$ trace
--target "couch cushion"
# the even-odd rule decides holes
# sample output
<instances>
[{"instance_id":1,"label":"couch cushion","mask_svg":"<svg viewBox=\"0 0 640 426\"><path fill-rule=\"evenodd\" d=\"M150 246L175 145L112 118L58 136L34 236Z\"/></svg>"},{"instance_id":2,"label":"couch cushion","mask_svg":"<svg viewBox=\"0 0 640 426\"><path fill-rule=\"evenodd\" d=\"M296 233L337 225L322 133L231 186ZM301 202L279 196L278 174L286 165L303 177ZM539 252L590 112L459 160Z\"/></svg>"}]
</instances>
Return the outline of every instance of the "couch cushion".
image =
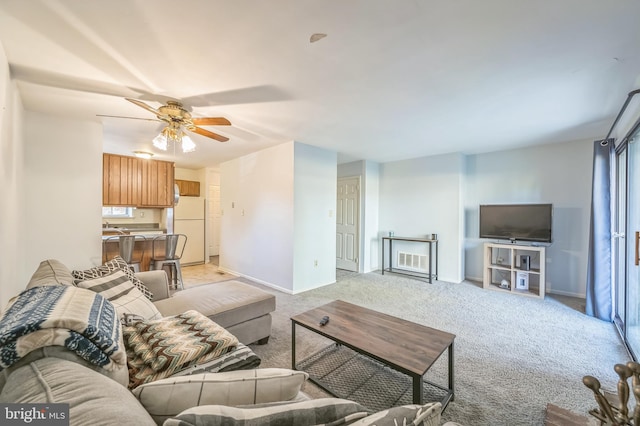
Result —
<instances>
[{"instance_id":1,"label":"couch cushion","mask_svg":"<svg viewBox=\"0 0 640 426\"><path fill-rule=\"evenodd\" d=\"M0 402L7 403L68 403L70 407L70 425L92 425L102 424L125 425L156 425L153 420L138 401L127 389L116 382L81 365L73 362L54 358L45 358L36 361L13 372L8 378L7 383L0 395Z\"/></svg>"},{"instance_id":2,"label":"couch cushion","mask_svg":"<svg viewBox=\"0 0 640 426\"><path fill-rule=\"evenodd\" d=\"M109 274L95 278L77 282L78 287L91 290L103 296L113 304L120 319L126 314L132 314L137 315L149 320L158 319L162 317L155 305L134 286L123 271L116 269Z\"/></svg>"},{"instance_id":3,"label":"couch cushion","mask_svg":"<svg viewBox=\"0 0 640 426\"><path fill-rule=\"evenodd\" d=\"M124 272L127 277L142 294L150 300L153 300L153 295L149 289L136 277L134 272L129 267L125 260L118 256L104 263L104 265L81 271L79 270L73 270L72 274L75 279L75 283L86 280L101 277L107 275L116 270L120 270Z\"/></svg>"},{"instance_id":4,"label":"couch cushion","mask_svg":"<svg viewBox=\"0 0 640 426\"><path fill-rule=\"evenodd\" d=\"M286 369L272 368L252 370L244 370L221 373L202 374L179 377L173 377L145 384L136 388L133 392L153 418L159 423L189 408L200 405L227 405L231 406L292 400L297 396L303 384L308 379L308 373Z\"/></svg>"},{"instance_id":5,"label":"couch cushion","mask_svg":"<svg viewBox=\"0 0 640 426\"><path fill-rule=\"evenodd\" d=\"M237 281L231 280L192 288L174 293L173 297L155 302L157 309L165 316L174 315L192 309L200 312L222 326L227 327L267 314L275 310L275 296L254 286Z\"/></svg>"},{"instance_id":6,"label":"couch cushion","mask_svg":"<svg viewBox=\"0 0 640 426\"><path fill-rule=\"evenodd\" d=\"M352 426L389 426L404 425L427 426L438 426L440 422L442 403L436 402L434 403L428 403L424 405L408 405L395 407L375 413L365 418L352 423Z\"/></svg>"},{"instance_id":7,"label":"couch cushion","mask_svg":"<svg viewBox=\"0 0 640 426\"><path fill-rule=\"evenodd\" d=\"M0 373L0 392L3 389L9 376L16 370L37 360L43 358L52 357L70 361L77 363L108 377L126 387L129 381L129 373L126 364L112 370L108 370L100 366L91 363L82 358L74 352L62 346L46 346L33 350L9 368L3 369ZM122 338L122 333L120 333L120 347L125 347Z\"/></svg>"},{"instance_id":8,"label":"couch cushion","mask_svg":"<svg viewBox=\"0 0 640 426\"><path fill-rule=\"evenodd\" d=\"M320 399L256 408L241 408L218 405L209 405L191 408L182 412L178 415L165 421L164 426L194 426L198 425L217 426L229 425L248 426L260 426L272 424L282 426L293 426L320 425L335 422L335 424L349 424L353 421L367 416L367 410L356 402L335 398L324 398Z\"/></svg>"},{"instance_id":9,"label":"couch cushion","mask_svg":"<svg viewBox=\"0 0 640 426\"><path fill-rule=\"evenodd\" d=\"M49 285L74 285L74 279L69 269L59 261L55 259L49 259L41 262L40 264L32 276L26 287L28 289L33 287Z\"/></svg>"}]
</instances>

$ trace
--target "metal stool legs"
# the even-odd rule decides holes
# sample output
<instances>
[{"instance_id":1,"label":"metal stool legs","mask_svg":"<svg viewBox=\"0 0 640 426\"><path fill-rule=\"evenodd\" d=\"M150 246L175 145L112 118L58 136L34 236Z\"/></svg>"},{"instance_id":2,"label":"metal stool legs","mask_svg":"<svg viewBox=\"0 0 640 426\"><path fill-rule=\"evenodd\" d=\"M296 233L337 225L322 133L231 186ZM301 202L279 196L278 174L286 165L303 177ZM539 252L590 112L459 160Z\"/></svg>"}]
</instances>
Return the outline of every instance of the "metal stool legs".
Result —
<instances>
[{"instance_id":1,"label":"metal stool legs","mask_svg":"<svg viewBox=\"0 0 640 426\"><path fill-rule=\"evenodd\" d=\"M182 234L166 234L153 239L152 249L153 253L152 261L153 269L162 269L166 266L170 266L171 279L174 289L184 289L180 262L187 239L186 235Z\"/></svg>"},{"instance_id":2,"label":"metal stool legs","mask_svg":"<svg viewBox=\"0 0 640 426\"><path fill-rule=\"evenodd\" d=\"M112 241L118 241L118 254L127 264L129 268L136 272L140 272L140 264L144 255L144 248L140 247L140 260L133 260L136 239L140 239L144 240L145 238L141 236L125 235L118 235L109 237L104 240L103 244L106 244ZM106 249L102 249L105 257L104 261L110 260Z\"/></svg>"},{"instance_id":3,"label":"metal stool legs","mask_svg":"<svg viewBox=\"0 0 640 426\"><path fill-rule=\"evenodd\" d=\"M184 290L180 261L179 259L172 259L168 260L166 259L164 260L158 260L154 262L154 268L152 269L160 270L167 266L170 268L170 280L174 289Z\"/></svg>"}]
</instances>

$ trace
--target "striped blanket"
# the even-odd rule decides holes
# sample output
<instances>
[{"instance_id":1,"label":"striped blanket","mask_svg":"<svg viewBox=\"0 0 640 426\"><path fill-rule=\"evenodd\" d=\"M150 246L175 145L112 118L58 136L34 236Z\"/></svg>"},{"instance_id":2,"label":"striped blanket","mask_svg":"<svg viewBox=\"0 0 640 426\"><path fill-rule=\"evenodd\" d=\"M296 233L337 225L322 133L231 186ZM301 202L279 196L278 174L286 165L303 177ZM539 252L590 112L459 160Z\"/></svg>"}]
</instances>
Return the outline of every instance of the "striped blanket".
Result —
<instances>
[{"instance_id":1,"label":"striped blanket","mask_svg":"<svg viewBox=\"0 0 640 426\"><path fill-rule=\"evenodd\" d=\"M28 289L17 296L0 318L0 370L8 368L33 350L47 346L64 346L89 362L110 370L126 365L126 353L119 343L120 326L115 308L110 302L97 293L88 290L70 286L42 286Z\"/></svg>"}]
</instances>

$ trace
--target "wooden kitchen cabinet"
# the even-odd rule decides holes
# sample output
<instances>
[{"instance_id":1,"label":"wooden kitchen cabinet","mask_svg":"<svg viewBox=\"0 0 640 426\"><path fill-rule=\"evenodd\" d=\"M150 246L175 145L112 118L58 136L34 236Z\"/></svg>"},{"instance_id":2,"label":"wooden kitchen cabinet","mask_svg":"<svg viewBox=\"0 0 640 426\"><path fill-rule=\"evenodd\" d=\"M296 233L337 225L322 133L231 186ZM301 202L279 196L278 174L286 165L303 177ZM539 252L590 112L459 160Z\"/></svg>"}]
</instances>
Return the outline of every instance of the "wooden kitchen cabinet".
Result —
<instances>
[{"instance_id":1,"label":"wooden kitchen cabinet","mask_svg":"<svg viewBox=\"0 0 640 426\"><path fill-rule=\"evenodd\" d=\"M180 196L187 196L200 197L200 182L196 181L180 180L176 179L175 182L178 186Z\"/></svg>"},{"instance_id":2,"label":"wooden kitchen cabinet","mask_svg":"<svg viewBox=\"0 0 640 426\"><path fill-rule=\"evenodd\" d=\"M153 207L172 207L174 198L174 162L148 160L112 154L103 154L103 206L112 206Z\"/></svg>"},{"instance_id":3,"label":"wooden kitchen cabinet","mask_svg":"<svg viewBox=\"0 0 640 426\"><path fill-rule=\"evenodd\" d=\"M142 160L141 171L141 177L142 188L140 205L146 207L172 207L174 203L174 163L170 162L153 160Z\"/></svg>"},{"instance_id":4,"label":"wooden kitchen cabinet","mask_svg":"<svg viewBox=\"0 0 640 426\"><path fill-rule=\"evenodd\" d=\"M103 206L138 206L140 199L140 178L139 159L134 157L130 157L108 154L103 154Z\"/></svg>"}]
</instances>

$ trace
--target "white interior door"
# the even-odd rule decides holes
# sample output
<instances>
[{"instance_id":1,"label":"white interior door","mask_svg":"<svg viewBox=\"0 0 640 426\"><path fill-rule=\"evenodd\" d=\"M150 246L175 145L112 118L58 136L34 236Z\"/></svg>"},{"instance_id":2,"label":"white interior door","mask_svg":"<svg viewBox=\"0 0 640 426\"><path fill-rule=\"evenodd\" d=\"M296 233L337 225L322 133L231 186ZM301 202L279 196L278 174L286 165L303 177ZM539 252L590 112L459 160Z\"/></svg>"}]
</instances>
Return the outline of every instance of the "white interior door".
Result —
<instances>
[{"instance_id":1,"label":"white interior door","mask_svg":"<svg viewBox=\"0 0 640 426\"><path fill-rule=\"evenodd\" d=\"M209 235L209 256L215 256L219 255L220 247L220 229L221 217L220 194L220 185L209 185L208 190L208 204L209 219L208 223L210 224Z\"/></svg>"},{"instance_id":2,"label":"white interior door","mask_svg":"<svg viewBox=\"0 0 640 426\"><path fill-rule=\"evenodd\" d=\"M360 177L338 178L337 193L336 220L336 244L337 268L358 272L359 270L359 219L360 181Z\"/></svg>"}]
</instances>

